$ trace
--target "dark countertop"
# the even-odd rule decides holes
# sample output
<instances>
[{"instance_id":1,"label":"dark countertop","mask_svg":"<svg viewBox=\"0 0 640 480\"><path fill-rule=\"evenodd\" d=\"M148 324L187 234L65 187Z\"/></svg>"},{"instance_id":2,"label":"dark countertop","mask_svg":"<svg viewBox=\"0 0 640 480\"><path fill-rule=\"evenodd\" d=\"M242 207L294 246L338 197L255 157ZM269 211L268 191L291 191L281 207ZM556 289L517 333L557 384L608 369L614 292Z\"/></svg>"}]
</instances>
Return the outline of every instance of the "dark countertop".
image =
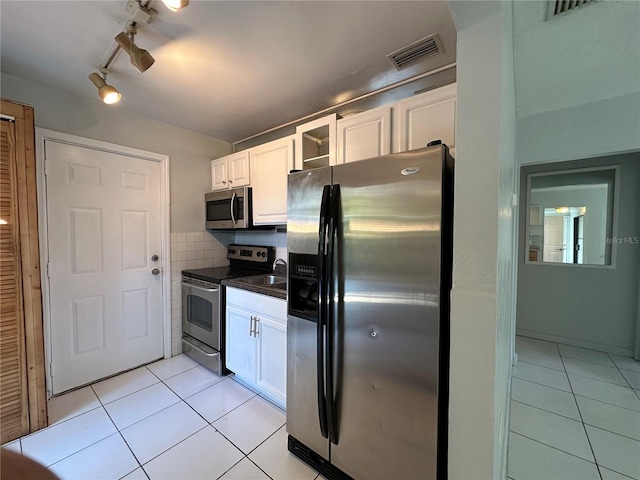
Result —
<instances>
[{"instance_id":1,"label":"dark countertop","mask_svg":"<svg viewBox=\"0 0 640 480\"><path fill-rule=\"evenodd\" d=\"M287 297L286 290L279 289L267 286L256 285L245 283L237 279L226 279L221 282L222 285L232 287L249 291L269 296L286 300Z\"/></svg>"}]
</instances>

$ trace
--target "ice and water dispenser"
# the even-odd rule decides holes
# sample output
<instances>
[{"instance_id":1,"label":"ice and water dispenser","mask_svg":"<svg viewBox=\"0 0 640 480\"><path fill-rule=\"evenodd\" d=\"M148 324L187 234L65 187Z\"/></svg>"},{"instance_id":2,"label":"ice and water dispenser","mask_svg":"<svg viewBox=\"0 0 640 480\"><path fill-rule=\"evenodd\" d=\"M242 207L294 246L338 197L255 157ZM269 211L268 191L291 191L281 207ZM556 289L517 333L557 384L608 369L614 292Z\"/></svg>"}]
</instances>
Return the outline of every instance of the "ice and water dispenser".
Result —
<instances>
[{"instance_id":1,"label":"ice and water dispenser","mask_svg":"<svg viewBox=\"0 0 640 480\"><path fill-rule=\"evenodd\" d=\"M318 276L317 255L301 254L289 253L289 272L288 291L289 306L288 304L289 315L313 321L317 321L318 311Z\"/></svg>"}]
</instances>

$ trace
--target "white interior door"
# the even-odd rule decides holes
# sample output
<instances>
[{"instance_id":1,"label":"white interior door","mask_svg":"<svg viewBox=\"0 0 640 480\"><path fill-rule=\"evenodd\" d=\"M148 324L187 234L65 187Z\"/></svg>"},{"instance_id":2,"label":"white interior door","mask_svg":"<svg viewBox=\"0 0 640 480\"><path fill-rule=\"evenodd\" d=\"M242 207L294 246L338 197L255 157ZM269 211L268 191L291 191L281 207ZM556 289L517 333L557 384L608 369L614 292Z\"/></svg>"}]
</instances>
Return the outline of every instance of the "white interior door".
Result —
<instances>
[{"instance_id":1,"label":"white interior door","mask_svg":"<svg viewBox=\"0 0 640 480\"><path fill-rule=\"evenodd\" d=\"M160 259L153 260L152 255L161 256L162 233L161 204L162 167L160 163L124 155L47 140L45 144L49 273L51 364L52 394L58 393L163 357L162 275L152 269L162 270Z\"/></svg>"},{"instance_id":2,"label":"white interior door","mask_svg":"<svg viewBox=\"0 0 640 480\"><path fill-rule=\"evenodd\" d=\"M552 262L563 263L565 246L564 241L564 216L555 215L549 216L545 215L544 220L544 237L543 260L546 262Z\"/></svg>"}]
</instances>

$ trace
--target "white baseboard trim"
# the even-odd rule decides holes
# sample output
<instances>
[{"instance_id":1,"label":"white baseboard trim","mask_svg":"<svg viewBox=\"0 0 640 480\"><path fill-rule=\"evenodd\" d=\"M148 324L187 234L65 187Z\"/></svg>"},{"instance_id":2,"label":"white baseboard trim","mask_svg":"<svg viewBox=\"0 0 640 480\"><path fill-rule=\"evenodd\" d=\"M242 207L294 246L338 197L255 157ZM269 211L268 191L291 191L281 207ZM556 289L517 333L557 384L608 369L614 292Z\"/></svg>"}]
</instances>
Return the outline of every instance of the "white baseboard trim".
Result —
<instances>
[{"instance_id":1,"label":"white baseboard trim","mask_svg":"<svg viewBox=\"0 0 640 480\"><path fill-rule=\"evenodd\" d=\"M516 335L538 339L578 347L629 357L633 357L635 351L631 348L626 348L590 342L562 336L553 335L516 328Z\"/></svg>"}]
</instances>

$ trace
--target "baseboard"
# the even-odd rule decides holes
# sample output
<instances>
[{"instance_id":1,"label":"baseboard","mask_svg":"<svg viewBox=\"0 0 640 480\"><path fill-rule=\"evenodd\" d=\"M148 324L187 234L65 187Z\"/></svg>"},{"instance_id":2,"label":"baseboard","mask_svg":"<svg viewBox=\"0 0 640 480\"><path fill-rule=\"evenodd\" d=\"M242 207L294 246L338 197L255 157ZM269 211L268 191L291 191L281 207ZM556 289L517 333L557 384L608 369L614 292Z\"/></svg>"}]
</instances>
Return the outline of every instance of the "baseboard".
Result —
<instances>
[{"instance_id":1,"label":"baseboard","mask_svg":"<svg viewBox=\"0 0 640 480\"><path fill-rule=\"evenodd\" d=\"M516 335L538 339L578 347L604 352L627 357L633 357L634 353L633 348L625 348L602 344L585 341L567 337L552 335L526 330L516 328Z\"/></svg>"}]
</instances>

